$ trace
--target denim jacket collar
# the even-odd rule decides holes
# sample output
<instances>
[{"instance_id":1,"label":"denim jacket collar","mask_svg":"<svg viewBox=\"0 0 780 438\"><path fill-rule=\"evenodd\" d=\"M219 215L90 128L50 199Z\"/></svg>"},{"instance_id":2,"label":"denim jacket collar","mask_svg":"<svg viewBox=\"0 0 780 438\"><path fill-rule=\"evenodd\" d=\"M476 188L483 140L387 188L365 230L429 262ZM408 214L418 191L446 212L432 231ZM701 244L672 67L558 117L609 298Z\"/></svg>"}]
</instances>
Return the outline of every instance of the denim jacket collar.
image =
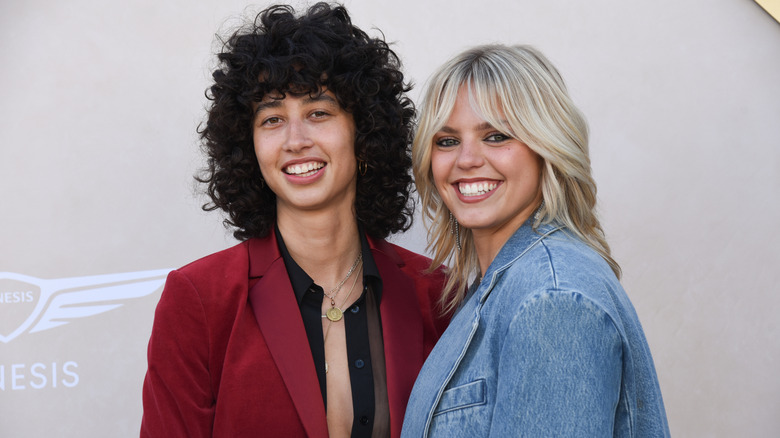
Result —
<instances>
[{"instance_id":1,"label":"denim jacket collar","mask_svg":"<svg viewBox=\"0 0 780 438\"><path fill-rule=\"evenodd\" d=\"M534 218L530 217L509 239L503 246L489 266L486 273L482 276L482 280L477 287L477 292L480 296L479 302L482 303L488 296L493 286L500 277L503 272L535 245L547 236L557 231L566 228L556 222L542 224L534 230L533 226Z\"/></svg>"}]
</instances>

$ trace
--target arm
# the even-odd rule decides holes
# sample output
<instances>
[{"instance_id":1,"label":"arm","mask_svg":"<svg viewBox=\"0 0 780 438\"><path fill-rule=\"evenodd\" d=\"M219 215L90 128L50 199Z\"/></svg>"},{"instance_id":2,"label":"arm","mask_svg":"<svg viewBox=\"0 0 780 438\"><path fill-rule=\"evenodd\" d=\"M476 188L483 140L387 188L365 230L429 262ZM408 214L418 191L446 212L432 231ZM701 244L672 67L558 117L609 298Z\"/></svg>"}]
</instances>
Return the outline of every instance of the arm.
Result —
<instances>
[{"instance_id":1,"label":"arm","mask_svg":"<svg viewBox=\"0 0 780 438\"><path fill-rule=\"evenodd\" d=\"M156 309L154 323L148 349L148 368L143 387L143 418L141 428L141 437L211 437L213 421L213 396L208 365L209 353L209 338L203 306L197 291L189 280L177 270L169 274L161 299Z\"/></svg>"},{"instance_id":2,"label":"arm","mask_svg":"<svg viewBox=\"0 0 780 438\"><path fill-rule=\"evenodd\" d=\"M599 306L577 292L559 291L548 291L533 298L519 310L512 320L499 357L496 407L491 428L491 436L528 436L613 437L614 418L621 388L622 352L621 338L611 317Z\"/></svg>"}]
</instances>

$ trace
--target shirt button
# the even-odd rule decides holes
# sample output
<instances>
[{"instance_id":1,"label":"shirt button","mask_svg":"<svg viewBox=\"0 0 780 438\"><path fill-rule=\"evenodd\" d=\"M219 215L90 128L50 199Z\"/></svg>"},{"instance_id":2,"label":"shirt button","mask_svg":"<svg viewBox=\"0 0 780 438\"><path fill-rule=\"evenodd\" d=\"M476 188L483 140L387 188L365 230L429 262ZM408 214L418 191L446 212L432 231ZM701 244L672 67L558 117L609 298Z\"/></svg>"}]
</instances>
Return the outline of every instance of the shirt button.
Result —
<instances>
[{"instance_id":1,"label":"shirt button","mask_svg":"<svg viewBox=\"0 0 780 438\"><path fill-rule=\"evenodd\" d=\"M363 425L367 425L369 421L368 417L366 416L362 416L360 419L360 423Z\"/></svg>"},{"instance_id":2,"label":"shirt button","mask_svg":"<svg viewBox=\"0 0 780 438\"><path fill-rule=\"evenodd\" d=\"M359 311L359 306L356 305L352 307L351 310L352 313L358 313Z\"/></svg>"},{"instance_id":3,"label":"shirt button","mask_svg":"<svg viewBox=\"0 0 780 438\"><path fill-rule=\"evenodd\" d=\"M354 362L354 366L359 369L361 369L363 368L365 364L363 360L359 359L358 359Z\"/></svg>"}]
</instances>

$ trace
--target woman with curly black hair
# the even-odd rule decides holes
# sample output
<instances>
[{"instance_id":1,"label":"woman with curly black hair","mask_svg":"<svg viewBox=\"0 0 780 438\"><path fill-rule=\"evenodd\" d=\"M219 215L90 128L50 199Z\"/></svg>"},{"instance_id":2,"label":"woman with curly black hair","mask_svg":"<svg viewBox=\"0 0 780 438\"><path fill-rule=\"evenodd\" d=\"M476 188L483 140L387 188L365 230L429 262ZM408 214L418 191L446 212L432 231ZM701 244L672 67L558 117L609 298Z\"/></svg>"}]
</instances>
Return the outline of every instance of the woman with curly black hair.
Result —
<instances>
[{"instance_id":1,"label":"woman with curly black hair","mask_svg":"<svg viewBox=\"0 0 780 438\"><path fill-rule=\"evenodd\" d=\"M201 134L209 165L197 179L206 184L211 201L204 210L222 209L240 244L171 272L157 309L148 351L149 366L144 385L142 436L398 436L414 378L447 323L437 304L444 280L441 270L426 274L430 260L382 240L390 234L408 229L411 222L410 134L414 108L408 99L399 60L382 38L372 38L353 25L344 7L318 3L298 17L290 6L273 6L260 13L254 22L225 40L207 97L212 102Z\"/></svg>"}]
</instances>

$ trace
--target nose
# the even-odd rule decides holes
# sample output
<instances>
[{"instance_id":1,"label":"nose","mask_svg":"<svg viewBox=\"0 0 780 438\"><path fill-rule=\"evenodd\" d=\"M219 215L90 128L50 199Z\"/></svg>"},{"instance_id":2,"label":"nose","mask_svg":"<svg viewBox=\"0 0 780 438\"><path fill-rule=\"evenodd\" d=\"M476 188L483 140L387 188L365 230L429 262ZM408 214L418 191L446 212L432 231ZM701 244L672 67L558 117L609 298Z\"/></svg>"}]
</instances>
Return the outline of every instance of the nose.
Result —
<instances>
[{"instance_id":1,"label":"nose","mask_svg":"<svg viewBox=\"0 0 780 438\"><path fill-rule=\"evenodd\" d=\"M463 139L459 148L456 163L457 166L462 169L468 169L478 167L484 164L484 158L482 154L481 146L478 141L467 139Z\"/></svg>"},{"instance_id":2,"label":"nose","mask_svg":"<svg viewBox=\"0 0 780 438\"><path fill-rule=\"evenodd\" d=\"M288 122L288 137L285 145L285 149L290 152L299 152L313 145L313 142L310 137L309 133L309 129L303 120L297 120L293 119Z\"/></svg>"}]
</instances>

